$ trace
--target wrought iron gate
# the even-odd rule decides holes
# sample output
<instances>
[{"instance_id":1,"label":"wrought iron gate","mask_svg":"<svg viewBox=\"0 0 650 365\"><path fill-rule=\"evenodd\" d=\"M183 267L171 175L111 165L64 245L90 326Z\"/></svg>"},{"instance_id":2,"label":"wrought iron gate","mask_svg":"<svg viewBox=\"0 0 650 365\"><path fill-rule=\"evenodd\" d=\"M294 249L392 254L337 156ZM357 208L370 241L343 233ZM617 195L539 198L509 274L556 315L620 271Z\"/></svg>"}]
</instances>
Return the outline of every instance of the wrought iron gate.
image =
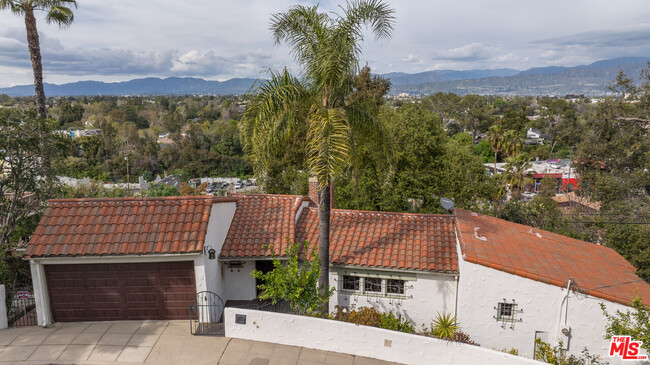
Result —
<instances>
[{"instance_id":1,"label":"wrought iron gate","mask_svg":"<svg viewBox=\"0 0 650 365\"><path fill-rule=\"evenodd\" d=\"M32 287L27 285L17 285L11 290L7 292L8 300L8 324L10 327L25 326L32 326L37 325L37 319L35 305L34 295Z\"/></svg>"},{"instance_id":2,"label":"wrought iron gate","mask_svg":"<svg viewBox=\"0 0 650 365\"><path fill-rule=\"evenodd\" d=\"M222 318L224 307L224 302L217 294L209 291L202 291L197 294L193 303L189 306L190 316L190 326L191 334L196 335L224 335L224 330Z\"/></svg>"}]
</instances>

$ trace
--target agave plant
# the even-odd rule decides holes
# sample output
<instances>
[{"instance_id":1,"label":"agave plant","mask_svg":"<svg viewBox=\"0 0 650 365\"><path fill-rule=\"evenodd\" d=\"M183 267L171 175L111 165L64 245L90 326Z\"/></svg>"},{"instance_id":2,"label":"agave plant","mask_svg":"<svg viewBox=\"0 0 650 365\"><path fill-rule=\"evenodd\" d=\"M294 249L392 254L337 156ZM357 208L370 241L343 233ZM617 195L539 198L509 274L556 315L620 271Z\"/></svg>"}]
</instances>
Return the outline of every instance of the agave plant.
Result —
<instances>
[{"instance_id":1,"label":"agave plant","mask_svg":"<svg viewBox=\"0 0 650 365\"><path fill-rule=\"evenodd\" d=\"M452 339L454 335L460 328L457 322L456 317L449 313L442 313L438 312L437 316L433 321L431 330L432 334L440 338L445 339Z\"/></svg>"}]
</instances>

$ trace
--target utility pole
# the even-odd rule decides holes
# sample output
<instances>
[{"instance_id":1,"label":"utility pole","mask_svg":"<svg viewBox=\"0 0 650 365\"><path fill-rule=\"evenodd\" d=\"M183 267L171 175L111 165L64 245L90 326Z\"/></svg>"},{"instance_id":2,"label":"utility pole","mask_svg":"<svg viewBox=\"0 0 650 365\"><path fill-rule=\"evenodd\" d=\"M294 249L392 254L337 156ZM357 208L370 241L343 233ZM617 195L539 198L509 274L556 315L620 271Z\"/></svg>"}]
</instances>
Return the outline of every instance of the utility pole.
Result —
<instances>
[{"instance_id":1,"label":"utility pole","mask_svg":"<svg viewBox=\"0 0 650 365\"><path fill-rule=\"evenodd\" d=\"M126 165L127 173L127 190L130 190L130 184L129 169L129 165L128 156L125 156Z\"/></svg>"}]
</instances>

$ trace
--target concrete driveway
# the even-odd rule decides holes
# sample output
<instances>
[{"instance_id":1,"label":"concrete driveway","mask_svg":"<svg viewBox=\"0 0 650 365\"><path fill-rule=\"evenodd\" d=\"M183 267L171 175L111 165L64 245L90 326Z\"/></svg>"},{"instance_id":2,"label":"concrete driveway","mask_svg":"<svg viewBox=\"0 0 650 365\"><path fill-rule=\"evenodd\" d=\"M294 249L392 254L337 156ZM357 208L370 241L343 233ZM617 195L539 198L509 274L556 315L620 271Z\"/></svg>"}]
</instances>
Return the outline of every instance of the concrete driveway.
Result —
<instances>
[{"instance_id":1,"label":"concrete driveway","mask_svg":"<svg viewBox=\"0 0 650 365\"><path fill-rule=\"evenodd\" d=\"M381 364L393 364L373 359L331 352L223 337L201 336L192 336L189 332L189 325L187 321L127 321L123 322L59 323L50 328L30 327L18 327L0 331L0 363L27 364L143 364L238 365L246 364L255 365L290 364L346 364L350 365Z\"/></svg>"}]
</instances>

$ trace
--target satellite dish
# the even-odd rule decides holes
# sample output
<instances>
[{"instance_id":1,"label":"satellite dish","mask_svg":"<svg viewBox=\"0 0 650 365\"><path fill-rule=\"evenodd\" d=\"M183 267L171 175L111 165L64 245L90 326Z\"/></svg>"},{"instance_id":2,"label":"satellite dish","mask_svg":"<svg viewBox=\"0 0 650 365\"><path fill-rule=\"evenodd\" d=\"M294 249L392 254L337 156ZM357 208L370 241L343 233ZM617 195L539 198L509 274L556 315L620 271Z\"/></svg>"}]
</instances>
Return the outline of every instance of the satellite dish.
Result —
<instances>
[{"instance_id":1,"label":"satellite dish","mask_svg":"<svg viewBox=\"0 0 650 365\"><path fill-rule=\"evenodd\" d=\"M441 198L440 201L440 203L445 210L450 211L455 208L455 204L451 199L445 198Z\"/></svg>"}]
</instances>

